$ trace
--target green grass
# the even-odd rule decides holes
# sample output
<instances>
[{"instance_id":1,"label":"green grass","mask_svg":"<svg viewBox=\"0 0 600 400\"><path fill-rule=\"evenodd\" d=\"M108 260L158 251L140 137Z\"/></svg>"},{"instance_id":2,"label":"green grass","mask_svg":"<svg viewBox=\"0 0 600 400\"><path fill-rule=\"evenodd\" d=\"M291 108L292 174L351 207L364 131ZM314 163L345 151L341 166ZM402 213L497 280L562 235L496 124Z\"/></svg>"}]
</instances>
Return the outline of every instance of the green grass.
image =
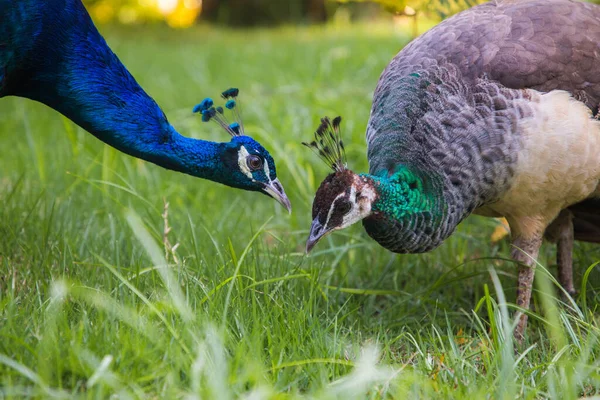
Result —
<instances>
[{"instance_id":1,"label":"green grass","mask_svg":"<svg viewBox=\"0 0 600 400\"><path fill-rule=\"evenodd\" d=\"M226 134L190 115L193 104L232 85L240 86L247 130L269 149L277 162L279 176L294 206L291 217L274 200L168 171L114 151L51 110L25 99L0 99L0 398L47 397L105 398L114 393L120 398L273 399L320 398L547 398L568 399L599 394L600 386L597 306L600 295L600 275L593 263L600 259L599 247L576 244L576 280L580 293L573 304L555 301L556 286L540 266L527 344L515 355L511 335L516 267L508 259L509 243L490 244L494 220L472 217L439 249L424 255L392 255L368 238L359 225L324 239L309 258L303 254L313 193L328 171L300 142L309 138L322 115L342 115L350 166L359 172L367 169L364 137L372 92L383 68L409 38L385 29L315 28L241 32L201 28L175 33L159 28L103 29L107 39L141 84L162 105L174 126L184 135L227 141ZM544 246L539 261L554 274L554 249ZM164 246L164 201L168 202L169 245Z\"/></svg>"}]
</instances>

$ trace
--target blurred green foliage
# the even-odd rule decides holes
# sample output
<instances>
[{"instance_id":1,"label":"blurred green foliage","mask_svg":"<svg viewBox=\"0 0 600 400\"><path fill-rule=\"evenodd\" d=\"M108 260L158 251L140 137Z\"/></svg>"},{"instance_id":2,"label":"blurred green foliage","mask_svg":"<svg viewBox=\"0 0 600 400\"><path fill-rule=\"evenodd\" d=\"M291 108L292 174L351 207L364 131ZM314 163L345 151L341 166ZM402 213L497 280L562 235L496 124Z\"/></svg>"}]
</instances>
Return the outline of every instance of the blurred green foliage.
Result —
<instances>
[{"instance_id":1,"label":"blurred green foliage","mask_svg":"<svg viewBox=\"0 0 600 400\"><path fill-rule=\"evenodd\" d=\"M230 26L246 27L251 26L266 26L282 24L319 23L332 19L339 19L340 14L349 15L351 19L373 18L373 6L380 5L382 9L394 15L415 16L423 16L438 21L478 4L485 2L485 0L287 0L283 1L263 0L83 0L90 11L94 20L100 23L114 21L127 24L151 21L165 21L172 27L188 27L198 20ZM600 0L587 0L594 3L600 3ZM413 33L417 33L416 24ZM380 12L379 16L386 14Z\"/></svg>"},{"instance_id":2,"label":"blurred green foliage","mask_svg":"<svg viewBox=\"0 0 600 400\"><path fill-rule=\"evenodd\" d=\"M437 17L443 19L456 13L481 3L485 2L485 0L335 0L342 3L348 2L361 3L375 3L380 5L387 11L397 15L407 15L412 16L416 13L423 12Z\"/></svg>"},{"instance_id":3,"label":"blurred green foliage","mask_svg":"<svg viewBox=\"0 0 600 400\"><path fill-rule=\"evenodd\" d=\"M231 26L247 26L308 23L320 23L336 17L336 12L340 10L347 14L349 9L352 18L373 17L373 4L380 4L386 10L398 15L412 15L414 11L427 14L441 19L479 3L484 0L289 0L283 1L261 0L99 0L83 0L95 19L100 22L117 21L123 23L131 23L158 20L166 20L170 25L185 26L196 20ZM172 15L178 11L179 20L183 15L188 23L172 23Z\"/></svg>"},{"instance_id":4,"label":"blurred green foliage","mask_svg":"<svg viewBox=\"0 0 600 400\"><path fill-rule=\"evenodd\" d=\"M162 17L158 7L158 2L152 1L124 0L83 0L83 2L92 15L93 19L99 22L108 22L114 20L123 23L130 23L144 21L152 21L161 19Z\"/></svg>"},{"instance_id":5,"label":"blurred green foliage","mask_svg":"<svg viewBox=\"0 0 600 400\"><path fill-rule=\"evenodd\" d=\"M172 26L186 27L196 20L201 20L233 26L275 25L283 23L324 22L327 18L326 5L330 8L334 8L336 4L329 4L324 0L291 0L281 1L259 0L82 0L95 19L101 22L117 21L123 23L132 23L159 20L164 20Z\"/></svg>"},{"instance_id":6,"label":"blurred green foliage","mask_svg":"<svg viewBox=\"0 0 600 400\"><path fill-rule=\"evenodd\" d=\"M202 0L83 0L84 3L95 21L101 23L113 22L114 21L125 24L129 24L156 21L165 21L169 26L179 28L185 28L194 24L201 10Z\"/></svg>"}]
</instances>

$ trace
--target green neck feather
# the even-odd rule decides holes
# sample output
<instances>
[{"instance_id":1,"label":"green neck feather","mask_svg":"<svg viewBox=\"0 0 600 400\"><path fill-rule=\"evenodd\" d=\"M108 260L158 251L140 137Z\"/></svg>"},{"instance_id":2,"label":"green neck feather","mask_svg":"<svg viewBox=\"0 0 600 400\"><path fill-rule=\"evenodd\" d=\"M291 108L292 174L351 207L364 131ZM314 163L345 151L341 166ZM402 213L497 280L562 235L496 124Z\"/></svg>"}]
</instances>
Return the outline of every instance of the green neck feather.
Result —
<instances>
[{"instance_id":1,"label":"green neck feather","mask_svg":"<svg viewBox=\"0 0 600 400\"><path fill-rule=\"evenodd\" d=\"M414 214L425 213L429 213L434 217L441 217L444 201L441 192L435 189L440 186L434 185L432 181L410 171L407 167L401 166L394 173L390 175L385 171L375 175L365 174L364 176L374 181L377 191L377 197L372 206L372 211L383 213L389 218L400 220Z\"/></svg>"},{"instance_id":2,"label":"green neck feather","mask_svg":"<svg viewBox=\"0 0 600 400\"><path fill-rule=\"evenodd\" d=\"M415 253L428 251L436 247L452 232L459 221L461 212L455 206L448 204L444 195L442 182L429 174L415 172L405 166L398 166L390 176L386 171L372 175L368 174L362 175L373 182L376 190L376 198L372 205L372 214L363 220L363 225L369 235L385 248L398 253Z\"/></svg>"}]
</instances>

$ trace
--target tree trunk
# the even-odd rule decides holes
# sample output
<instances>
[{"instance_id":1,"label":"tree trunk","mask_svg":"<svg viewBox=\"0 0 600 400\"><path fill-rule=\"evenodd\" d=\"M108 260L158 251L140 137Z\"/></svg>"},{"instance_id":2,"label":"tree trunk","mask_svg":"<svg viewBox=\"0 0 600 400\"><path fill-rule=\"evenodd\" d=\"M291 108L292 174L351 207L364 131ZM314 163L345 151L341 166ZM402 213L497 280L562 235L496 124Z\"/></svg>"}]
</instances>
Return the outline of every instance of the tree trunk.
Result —
<instances>
[{"instance_id":1,"label":"tree trunk","mask_svg":"<svg viewBox=\"0 0 600 400\"><path fill-rule=\"evenodd\" d=\"M316 22L322 22L326 21L326 13L325 0L203 0L202 9L199 20L204 21L221 23L226 25L237 26L276 25L281 23Z\"/></svg>"},{"instance_id":2,"label":"tree trunk","mask_svg":"<svg viewBox=\"0 0 600 400\"><path fill-rule=\"evenodd\" d=\"M325 22L327 18L325 4L325 0L306 0L307 6L307 14L309 18L312 22Z\"/></svg>"},{"instance_id":3,"label":"tree trunk","mask_svg":"<svg viewBox=\"0 0 600 400\"><path fill-rule=\"evenodd\" d=\"M219 16L219 12L221 4L221 0L202 0L202 7L200 15L198 16L198 20L213 22L217 22Z\"/></svg>"}]
</instances>

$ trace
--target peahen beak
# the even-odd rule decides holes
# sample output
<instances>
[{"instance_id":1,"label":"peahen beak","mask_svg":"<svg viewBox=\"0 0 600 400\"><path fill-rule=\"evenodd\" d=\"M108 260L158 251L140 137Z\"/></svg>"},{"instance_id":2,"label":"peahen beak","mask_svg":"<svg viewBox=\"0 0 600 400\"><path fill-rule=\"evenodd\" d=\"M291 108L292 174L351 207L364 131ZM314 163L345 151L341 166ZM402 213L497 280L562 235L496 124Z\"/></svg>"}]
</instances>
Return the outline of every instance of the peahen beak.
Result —
<instances>
[{"instance_id":1,"label":"peahen beak","mask_svg":"<svg viewBox=\"0 0 600 400\"><path fill-rule=\"evenodd\" d=\"M321 238L331 231L327 230L325 226L320 223L317 216L312 222L309 237L306 243L306 253L308 254Z\"/></svg>"},{"instance_id":2,"label":"peahen beak","mask_svg":"<svg viewBox=\"0 0 600 400\"><path fill-rule=\"evenodd\" d=\"M263 189L265 192L276 200L287 209L291 215L291 205L290 201L286 195L284 189L277 178L271 181L267 184L264 185Z\"/></svg>"}]
</instances>

